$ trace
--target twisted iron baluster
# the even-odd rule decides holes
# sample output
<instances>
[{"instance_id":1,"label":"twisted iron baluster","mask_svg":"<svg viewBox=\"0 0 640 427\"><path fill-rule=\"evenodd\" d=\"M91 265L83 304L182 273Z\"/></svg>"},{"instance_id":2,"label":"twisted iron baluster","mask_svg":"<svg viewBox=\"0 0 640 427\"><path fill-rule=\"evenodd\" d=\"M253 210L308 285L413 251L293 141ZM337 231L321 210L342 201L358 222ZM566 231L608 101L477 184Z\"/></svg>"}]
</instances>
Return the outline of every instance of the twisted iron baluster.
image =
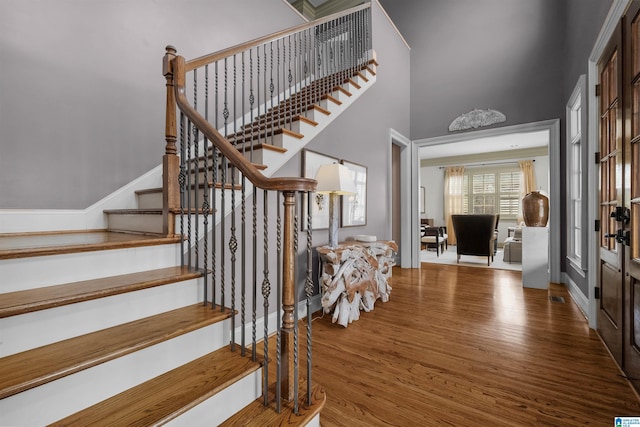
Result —
<instances>
[{"instance_id":1,"label":"twisted iron baluster","mask_svg":"<svg viewBox=\"0 0 640 427\"><path fill-rule=\"evenodd\" d=\"M264 382L263 387L264 401L264 405L268 406L268 369L269 365L268 346L268 321L269 299L271 288L269 280L269 252L268 229L268 193L265 189L263 192L263 243L264 257L262 291L263 301L264 335L263 339L264 345L264 355L265 359L264 366Z\"/></svg>"},{"instance_id":2,"label":"twisted iron baluster","mask_svg":"<svg viewBox=\"0 0 640 427\"><path fill-rule=\"evenodd\" d=\"M229 247L231 254L231 310L233 314L231 318L231 350L235 352L235 321L236 317L235 312L236 302L236 253L238 245L236 234L236 206L235 171L235 167L232 163L231 168L231 225ZM236 54L233 57L233 92L234 118L236 113L236 97L237 77ZM234 119L234 133L235 131L235 121Z\"/></svg>"},{"instance_id":3,"label":"twisted iron baluster","mask_svg":"<svg viewBox=\"0 0 640 427\"><path fill-rule=\"evenodd\" d=\"M249 52L249 67L250 79L249 86L250 119L250 126L251 124L250 137L251 143L249 148L250 152L249 157L250 161L253 162L253 137L254 125L253 127L254 119L254 105L255 97L253 87L254 83L253 78L253 58L252 49Z\"/></svg>"},{"instance_id":4,"label":"twisted iron baluster","mask_svg":"<svg viewBox=\"0 0 640 427\"><path fill-rule=\"evenodd\" d=\"M213 205L214 221L214 225L212 228L212 251L211 255L212 261L212 309L215 308L217 299L216 270L216 247L217 227L215 226L217 215L217 197L215 193L218 180L218 173L219 167L218 158L219 156L217 147L213 144L212 149L212 167L213 195L212 199ZM218 67L218 63L216 60L214 69L215 73L214 84L215 82L214 93L214 114L215 128L218 129L218 118L219 88L218 84L219 78Z\"/></svg>"},{"instance_id":5,"label":"twisted iron baluster","mask_svg":"<svg viewBox=\"0 0 640 427\"><path fill-rule=\"evenodd\" d=\"M243 173L241 181L241 191L242 195L241 204L241 237L242 245L241 268L241 281L242 285L241 292L241 355L246 356L246 333L245 329L246 313L246 178ZM242 112L242 129L245 128L245 59L245 52L242 52ZM245 145L243 145L242 151L245 155Z\"/></svg>"},{"instance_id":6,"label":"twisted iron baluster","mask_svg":"<svg viewBox=\"0 0 640 427\"><path fill-rule=\"evenodd\" d=\"M195 241L195 268L199 269L199 249L200 245L199 234L198 208L199 188L199 130L194 124L192 130L193 131L194 145L194 155L190 170L194 177L193 187L194 197L194 203L189 205L189 210L195 210L194 214L195 232L194 243ZM198 76L197 70L194 70L193 75L193 97L194 109L197 109L197 74Z\"/></svg>"},{"instance_id":7,"label":"twisted iron baluster","mask_svg":"<svg viewBox=\"0 0 640 427\"><path fill-rule=\"evenodd\" d=\"M274 92L275 88L273 74L274 51L273 50L273 42L270 42L270 84L269 84L271 112L271 120L269 128L269 132L271 139L271 145L274 145L274 130L275 122L274 118L277 118L277 112L274 106ZM265 143L267 138L267 134L265 134Z\"/></svg>"},{"instance_id":8,"label":"twisted iron baluster","mask_svg":"<svg viewBox=\"0 0 640 427\"><path fill-rule=\"evenodd\" d=\"M294 101L294 94L292 90L292 86L293 76L291 66L291 52L292 48L291 39L291 34L288 37L288 62L287 60L288 68L288 73L287 75L289 104L287 107L289 114L290 125L289 129L293 128L292 127L294 112L293 99Z\"/></svg>"},{"instance_id":9,"label":"twisted iron baluster","mask_svg":"<svg viewBox=\"0 0 640 427\"><path fill-rule=\"evenodd\" d=\"M294 305L293 309L294 321L294 353L293 357L294 361L294 393L293 397L294 403L294 413L298 415L299 413L299 397L298 399L299 391L299 336L298 313L297 307L298 303L297 293L295 291L297 283L297 269L294 268L294 278L293 282L294 292ZM293 238L294 254L298 255L298 215L294 205L294 216L293 220L294 224L293 231ZM293 199L295 204L295 196Z\"/></svg>"},{"instance_id":10,"label":"twisted iron baluster","mask_svg":"<svg viewBox=\"0 0 640 427\"><path fill-rule=\"evenodd\" d=\"M280 332L282 327L282 317L281 313L282 301L282 272L281 268L282 262L282 224L280 198L280 192L278 192L276 197L277 215L277 233L276 237L277 247L277 275L276 284L277 288L276 293L277 299L276 308L277 321L276 324L277 328L276 345L276 365L277 369L276 382L276 409L279 414L281 411L281 380L282 372L281 349L281 336Z\"/></svg>"},{"instance_id":11,"label":"twisted iron baluster","mask_svg":"<svg viewBox=\"0 0 640 427\"><path fill-rule=\"evenodd\" d=\"M192 268L192 253L191 248L192 238L191 221L192 223L191 213L192 199L191 201L192 190L192 184L191 179L192 173L192 166L189 166L186 172L187 206L186 205L187 217L187 237L188 265ZM187 144L186 151L189 163L190 165L192 161L191 152L192 124L189 119L187 122Z\"/></svg>"},{"instance_id":12,"label":"twisted iron baluster","mask_svg":"<svg viewBox=\"0 0 640 427\"><path fill-rule=\"evenodd\" d=\"M312 322L311 299L313 295L314 286L313 282L312 259L312 206L308 202L307 207L307 263L305 287L307 322L307 403L311 406L312 376ZM311 200L311 192L307 192L307 200Z\"/></svg>"},{"instance_id":13,"label":"twisted iron baluster","mask_svg":"<svg viewBox=\"0 0 640 427\"><path fill-rule=\"evenodd\" d=\"M185 153L186 149L185 144L185 115L181 111L180 116L180 169L178 178L180 190L180 235L182 236L181 243L181 249L180 253L181 259L181 265L185 266L185 241L184 237L185 233L184 214L185 196L185 188L186 182L185 167L186 157Z\"/></svg>"},{"instance_id":14,"label":"twisted iron baluster","mask_svg":"<svg viewBox=\"0 0 640 427\"><path fill-rule=\"evenodd\" d=\"M221 178L220 187L221 201L220 244L221 251L220 254L220 272L221 294L221 311L223 311L226 301L225 297L226 291L226 285L225 256L226 252L221 248L225 248L226 234L226 177L228 166L228 160L226 156L222 156L221 163ZM224 132L225 138L228 134L228 119L229 115L228 102L228 58L224 58L224 104L223 112L224 124Z\"/></svg>"},{"instance_id":15,"label":"twisted iron baluster","mask_svg":"<svg viewBox=\"0 0 640 427\"><path fill-rule=\"evenodd\" d=\"M210 194L208 185L209 167L208 163L209 151L208 140L206 137L203 139L204 145L203 149L204 153L204 176L203 180L205 184L205 188L202 207L204 230L203 252L204 286L204 305L208 304L208 280L209 276L208 261L208 243L209 235L208 230L210 210L209 194ZM208 64L204 67L205 79L205 120L209 121L209 83Z\"/></svg>"},{"instance_id":16,"label":"twisted iron baluster","mask_svg":"<svg viewBox=\"0 0 640 427\"><path fill-rule=\"evenodd\" d=\"M253 263L253 276L252 297L253 301L252 310L252 360L256 362L257 354L256 348L257 346L257 292L258 285L257 280L257 204L257 188L253 186L253 243L252 247L253 249L252 253Z\"/></svg>"}]
</instances>

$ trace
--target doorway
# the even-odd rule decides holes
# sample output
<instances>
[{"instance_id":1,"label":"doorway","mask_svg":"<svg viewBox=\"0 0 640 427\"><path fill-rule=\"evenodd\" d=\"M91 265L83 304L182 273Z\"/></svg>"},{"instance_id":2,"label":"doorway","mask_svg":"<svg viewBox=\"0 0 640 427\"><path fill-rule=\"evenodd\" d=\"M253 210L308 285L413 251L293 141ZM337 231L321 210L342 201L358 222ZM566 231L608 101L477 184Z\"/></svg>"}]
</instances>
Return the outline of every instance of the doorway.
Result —
<instances>
[{"instance_id":1,"label":"doorway","mask_svg":"<svg viewBox=\"0 0 640 427\"><path fill-rule=\"evenodd\" d=\"M557 283L561 282L560 263L560 209L553 209L554 206L560 207L560 190L558 186L560 181L560 128L559 119L475 131L414 141L414 152L418 152L421 147L431 147L446 144L462 143L476 139L496 137L518 133L547 132L548 136L549 178L550 188L549 186L550 212L549 224L550 246L550 280ZM412 246L415 256L419 258L420 245L416 234ZM417 154L413 160L414 170L420 171L420 160ZM415 197L413 206L418 206L417 188L413 193ZM418 173L416 171L415 182L418 182Z\"/></svg>"}]
</instances>

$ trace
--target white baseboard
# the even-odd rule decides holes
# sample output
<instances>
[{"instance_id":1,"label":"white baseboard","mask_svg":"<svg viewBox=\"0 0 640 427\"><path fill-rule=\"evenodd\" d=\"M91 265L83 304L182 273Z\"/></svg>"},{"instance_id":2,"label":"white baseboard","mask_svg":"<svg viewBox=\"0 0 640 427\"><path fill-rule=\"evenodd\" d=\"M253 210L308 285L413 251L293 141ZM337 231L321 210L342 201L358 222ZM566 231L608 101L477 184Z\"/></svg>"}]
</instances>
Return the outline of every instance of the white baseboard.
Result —
<instances>
[{"instance_id":1,"label":"white baseboard","mask_svg":"<svg viewBox=\"0 0 640 427\"><path fill-rule=\"evenodd\" d=\"M578 306L587 320L588 320L589 307L589 303L587 298L582 292L574 281L566 273L563 273L563 282L567 288L567 289L573 300Z\"/></svg>"}]
</instances>

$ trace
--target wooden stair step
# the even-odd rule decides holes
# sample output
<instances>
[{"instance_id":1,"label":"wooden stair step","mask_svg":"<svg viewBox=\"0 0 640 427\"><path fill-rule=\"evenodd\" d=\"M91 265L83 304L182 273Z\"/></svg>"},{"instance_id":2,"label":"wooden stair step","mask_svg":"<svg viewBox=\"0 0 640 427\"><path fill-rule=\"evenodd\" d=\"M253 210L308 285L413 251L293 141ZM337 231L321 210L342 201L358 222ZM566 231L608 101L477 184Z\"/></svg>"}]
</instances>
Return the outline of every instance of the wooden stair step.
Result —
<instances>
[{"instance_id":1,"label":"wooden stair step","mask_svg":"<svg viewBox=\"0 0 640 427\"><path fill-rule=\"evenodd\" d=\"M170 339L231 317L231 311L227 309L222 310L218 307L212 309L210 305L196 304L87 334L5 357L0 360L0 399L46 383Z\"/></svg>"},{"instance_id":2,"label":"wooden stair step","mask_svg":"<svg viewBox=\"0 0 640 427\"><path fill-rule=\"evenodd\" d=\"M105 230L95 230L93 231L75 231L48 233L28 233L0 234L0 260L40 256L126 248L176 243L181 240L177 237L162 237L120 232L113 232Z\"/></svg>"},{"instance_id":3,"label":"wooden stair step","mask_svg":"<svg viewBox=\"0 0 640 427\"><path fill-rule=\"evenodd\" d=\"M227 348L223 348L168 372L92 406L51 424L50 426L84 425L101 426L145 426L162 424L178 416L226 388L231 384L260 369L261 363L252 361L249 357L241 357L238 351L232 352Z\"/></svg>"},{"instance_id":4,"label":"wooden stair step","mask_svg":"<svg viewBox=\"0 0 640 427\"><path fill-rule=\"evenodd\" d=\"M226 138L234 145L245 143L249 141L264 139L279 135L287 135L296 138L301 139L305 136L297 132L292 131L285 128L280 128L276 129L268 129L257 133L241 136L232 135Z\"/></svg>"},{"instance_id":5,"label":"wooden stair step","mask_svg":"<svg viewBox=\"0 0 640 427\"><path fill-rule=\"evenodd\" d=\"M0 294L0 318L23 314L95 299L144 289L162 285L201 277L202 273L183 266L177 266L160 269L96 279L26 290L12 292Z\"/></svg>"},{"instance_id":6,"label":"wooden stair step","mask_svg":"<svg viewBox=\"0 0 640 427\"><path fill-rule=\"evenodd\" d=\"M255 133L266 130L267 127L271 125L275 127L282 127L290 123L298 121L306 123L312 126L317 126L318 123L306 117L297 114L292 116L282 117L277 119L270 123L260 122L252 123L246 126L233 135L245 135Z\"/></svg>"},{"instance_id":7,"label":"wooden stair step","mask_svg":"<svg viewBox=\"0 0 640 427\"><path fill-rule=\"evenodd\" d=\"M317 111L326 115L330 115L331 113L330 111L316 104L310 104L301 109L299 108L294 109L294 113L299 115L313 110ZM268 115L263 114L256 119L253 123L267 123L273 118ZM282 117L286 115L281 113ZM286 113L289 114L291 113Z\"/></svg>"},{"instance_id":8,"label":"wooden stair step","mask_svg":"<svg viewBox=\"0 0 640 427\"><path fill-rule=\"evenodd\" d=\"M313 419L322 409L326 401L326 394L324 390L320 385L316 384L312 387L312 404L308 405L306 401L306 386L304 381L300 389L298 414L294 414L293 402L283 402L280 413L276 412L275 403L264 406L262 397L256 400L235 414L220 425L220 427L227 427L240 426L251 427L274 426L290 426L305 425Z\"/></svg>"}]
</instances>

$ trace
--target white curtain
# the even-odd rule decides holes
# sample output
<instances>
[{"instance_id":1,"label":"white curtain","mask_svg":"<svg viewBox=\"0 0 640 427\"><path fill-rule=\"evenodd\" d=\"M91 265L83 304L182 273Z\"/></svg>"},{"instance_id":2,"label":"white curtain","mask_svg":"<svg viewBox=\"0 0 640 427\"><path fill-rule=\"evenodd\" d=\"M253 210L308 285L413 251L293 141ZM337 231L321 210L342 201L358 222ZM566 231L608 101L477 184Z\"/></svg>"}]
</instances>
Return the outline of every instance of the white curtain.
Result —
<instances>
[{"instance_id":1,"label":"white curtain","mask_svg":"<svg viewBox=\"0 0 640 427\"><path fill-rule=\"evenodd\" d=\"M445 184L444 193L445 197L444 212L448 235L448 241L450 245L455 245L457 241L455 235L451 219L451 214L459 214L463 213L463 198L464 166L446 167L445 174Z\"/></svg>"}]
</instances>

